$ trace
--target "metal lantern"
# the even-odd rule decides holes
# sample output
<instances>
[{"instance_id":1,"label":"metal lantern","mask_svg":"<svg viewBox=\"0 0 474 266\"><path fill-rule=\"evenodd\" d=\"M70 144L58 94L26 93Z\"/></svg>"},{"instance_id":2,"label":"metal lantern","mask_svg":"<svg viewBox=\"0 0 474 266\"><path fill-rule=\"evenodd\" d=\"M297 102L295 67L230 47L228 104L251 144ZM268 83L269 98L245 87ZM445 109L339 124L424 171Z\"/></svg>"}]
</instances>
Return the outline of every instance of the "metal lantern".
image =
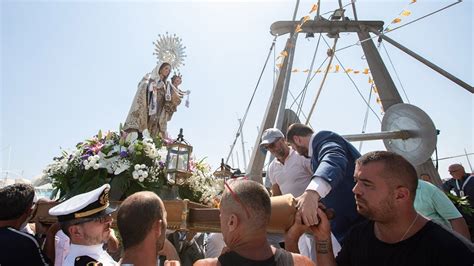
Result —
<instances>
[{"instance_id":1,"label":"metal lantern","mask_svg":"<svg viewBox=\"0 0 474 266\"><path fill-rule=\"evenodd\" d=\"M167 178L169 184L174 185L183 185L186 181L192 174L189 168L189 162L193 147L186 142L183 137L183 129L181 129L177 139L172 143L167 146L167 150L168 150L166 162Z\"/></svg>"},{"instance_id":2,"label":"metal lantern","mask_svg":"<svg viewBox=\"0 0 474 266\"><path fill-rule=\"evenodd\" d=\"M231 172L231 168L228 164L227 166L224 162L224 159L222 158L220 166L213 174L216 177L221 178L225 180L226 180L231 177L233 173Z\"/></svg>"},{"instance_id":3,"label":"metal lantern","mask_svg":"<svg viewBox=\"0 0 474 266\"><path fill-rule=\"evenodd\" d=\"M218 178L218 183L220 183L220 187L222 190L223 191L225 189L224 184L232 175L233 174L231 170L232 169L229 165L225 164L224 159L222 158L220 166L213 174L214 177Z\"/></svg>"}]
</instances>

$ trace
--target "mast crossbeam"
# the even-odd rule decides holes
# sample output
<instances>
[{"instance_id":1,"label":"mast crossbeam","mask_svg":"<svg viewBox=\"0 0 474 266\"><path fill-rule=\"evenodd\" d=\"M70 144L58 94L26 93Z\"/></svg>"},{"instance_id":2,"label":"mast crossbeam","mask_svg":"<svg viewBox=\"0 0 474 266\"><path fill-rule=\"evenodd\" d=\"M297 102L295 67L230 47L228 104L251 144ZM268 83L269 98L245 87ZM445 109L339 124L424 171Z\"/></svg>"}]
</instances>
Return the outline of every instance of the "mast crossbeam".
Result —
<instances>
[{"instance_id":1,"label":"mast crossbeam","mask_svg":"<svg viewBox=\"0 0 474 266\"><path fill-rule=\"evenodd\" d=\"M317 20L309 20L301 26L301 33L327 33L336 34L342 32L358 32L369 29L371 31L381 32L383 29L384 21L351 21L347 20L341 21ZM270 33L274 36L278 35L279 36L289 33L293 32L298 24L300 24L300 21L277 21L272 24L270 29Z\"/></svg>"}]
</instances>

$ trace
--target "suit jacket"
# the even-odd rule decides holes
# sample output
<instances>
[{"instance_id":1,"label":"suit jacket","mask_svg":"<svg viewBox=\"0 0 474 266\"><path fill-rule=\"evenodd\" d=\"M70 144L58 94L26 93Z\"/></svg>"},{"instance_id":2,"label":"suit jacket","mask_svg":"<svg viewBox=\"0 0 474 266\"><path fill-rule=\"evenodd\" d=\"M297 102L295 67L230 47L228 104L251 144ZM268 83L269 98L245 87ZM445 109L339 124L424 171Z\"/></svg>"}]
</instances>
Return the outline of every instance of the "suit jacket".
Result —
<instances>
[{"instance_id":1,"label":"suit jacket","mask_svg":"<svg viewBox=\"0 0 474 266\"><path fill-rule=\"evenodd\" d=\"M314 137L312 143L312 156L311 161L313 172L313 178L316 176L320 177L330 184L332 190L321 201L326 207L335 209L335 218L330 221L331 225L331 230L340 243L353 225L365 219L357 213L354 195L352 191L355 184L354 179L355 160L360 157L360 153L348 142L338 134L328 131L320 131Z\"/></svg>"}]
</instances>

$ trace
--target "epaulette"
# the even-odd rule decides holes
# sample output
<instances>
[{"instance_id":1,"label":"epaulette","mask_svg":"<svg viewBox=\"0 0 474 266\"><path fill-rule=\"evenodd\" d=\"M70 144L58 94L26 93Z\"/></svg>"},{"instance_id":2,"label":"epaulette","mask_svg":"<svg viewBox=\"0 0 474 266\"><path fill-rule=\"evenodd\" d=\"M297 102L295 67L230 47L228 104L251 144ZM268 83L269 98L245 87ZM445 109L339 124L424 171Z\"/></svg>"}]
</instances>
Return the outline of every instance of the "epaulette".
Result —
<instances>
[{"instance_id":1,"label":"epaulette","mask_svg":"<svg viewBox=\"0 0 474 266\"><path fill-rule=\"evenodd\" d=\"M103 264L92 258L88 256L79 256L75 258L75 261L74 266L103 266Z\"/></svg>"}]
</instances>

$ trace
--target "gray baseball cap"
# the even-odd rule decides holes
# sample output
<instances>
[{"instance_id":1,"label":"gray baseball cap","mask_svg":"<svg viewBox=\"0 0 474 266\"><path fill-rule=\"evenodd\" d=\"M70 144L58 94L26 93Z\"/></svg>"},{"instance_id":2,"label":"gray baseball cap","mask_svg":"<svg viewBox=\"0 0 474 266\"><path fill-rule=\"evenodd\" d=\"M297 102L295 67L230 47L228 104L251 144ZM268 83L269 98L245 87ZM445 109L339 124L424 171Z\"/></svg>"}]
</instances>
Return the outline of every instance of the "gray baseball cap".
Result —
<instances>
[{"instance_id":1,"label":"gray baseball cap","mask_svg":"<svg viewBox=\"0 0 474 266\"><path fill-rule=\"evenodd\" d=\"M284 138L284 136L282 132L279 129L275 128L269 128L265 130L262 135L260 146L270 144L274 142L280 138Z\"/></svg>"}]
</instances>

